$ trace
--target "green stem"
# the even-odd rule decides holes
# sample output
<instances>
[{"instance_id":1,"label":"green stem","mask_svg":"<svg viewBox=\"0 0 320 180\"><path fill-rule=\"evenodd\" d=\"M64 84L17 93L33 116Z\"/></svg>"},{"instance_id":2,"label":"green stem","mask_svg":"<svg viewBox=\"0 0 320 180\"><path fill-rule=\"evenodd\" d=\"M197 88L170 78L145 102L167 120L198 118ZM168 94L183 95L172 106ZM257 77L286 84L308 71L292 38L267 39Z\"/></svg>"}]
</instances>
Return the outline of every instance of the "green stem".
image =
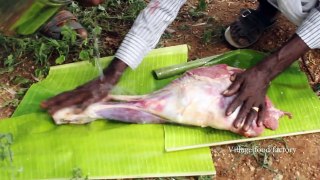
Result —
<instances>
[{"instance_id":1,"label":"green stem","mask_svg":"<svg viewBox=\"0 0 320 180\"><path fill-rule=\"evenodd\" d=\"M159 79L157 80L168 78L177 75L181 74L191 69L197 68L203 66L208 66L216 64L225 59L229 58L230 56L234 56L234 53L230 52L222 55L221 54L204 58L192 61L191 61L181 64L170 66L154 70L153 73L156 79Z\"/></svg>"}]
</instances>

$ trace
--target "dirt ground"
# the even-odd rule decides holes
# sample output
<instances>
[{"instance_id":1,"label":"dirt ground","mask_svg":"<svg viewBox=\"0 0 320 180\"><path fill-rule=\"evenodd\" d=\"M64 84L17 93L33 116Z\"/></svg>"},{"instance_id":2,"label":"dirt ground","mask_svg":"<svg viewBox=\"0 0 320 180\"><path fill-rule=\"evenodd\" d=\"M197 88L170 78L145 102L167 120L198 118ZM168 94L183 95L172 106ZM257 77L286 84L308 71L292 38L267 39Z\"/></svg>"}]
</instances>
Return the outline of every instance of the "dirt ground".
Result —
<instances>
[{"instance_id":1,"label":"dirt ground","mask_svg":"<svg viewBox=\"0 0 320 180\"><path fill-rule=\"evenodd\" d=\"M287 153L270 153L263 157L255 157L251 154L247 155L230 151L237 145L229 145L213 147L211 149L217 172L216 176L212 179L316 179L320 179L320 133L311 134L267 140L255 142L255 145L261 147L287 147L295 150L295 152ZM231 49L223 40L221 37L223 29L237 18L241 8L252 8L256 7L258 3L254 0L250 1L238 0L209 0L207 12L196 17L190 15L189 9L197 6L197 0L189 0L182 9L178 17L170 27L159 43L158 47L169 46L181 44L188 44L190 49L189 54L189 59L194 59L230 51ZM283 16L279 15L277 22L269 29L265 32L263 37L251 48L265 52L271 52L275 50L288 40L295 31L296 27L286 20ZM7 81L14 74L18 74L29 79L34 83L38 80L32 76L35 65L25 60L14 72L5 74L0 77L0 104L5 103L14 98L15 92L20 89ZM319 53L309 52L305 57L304 70L309 73L310 84L315 85L320 82ZM103 40L105 45L115 50L118 46L125 33L120 34L106 33ZM14 110L11 106L0 109L0 118L5 118L10 116ZM204 38L204 34L210 32L210 35Z\"/></svg>"}]
</instances>

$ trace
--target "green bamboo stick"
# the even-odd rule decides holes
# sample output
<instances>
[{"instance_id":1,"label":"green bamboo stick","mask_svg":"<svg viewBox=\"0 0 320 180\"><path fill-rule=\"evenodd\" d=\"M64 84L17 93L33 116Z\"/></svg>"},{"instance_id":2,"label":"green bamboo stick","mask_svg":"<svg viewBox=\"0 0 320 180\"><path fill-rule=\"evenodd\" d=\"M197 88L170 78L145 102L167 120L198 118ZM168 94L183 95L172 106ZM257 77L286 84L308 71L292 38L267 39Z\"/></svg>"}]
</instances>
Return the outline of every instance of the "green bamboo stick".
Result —
<instances>
[{"instance_id":1,"label":"green bamboo stick","mask_svg":"<svg viewBox=\"0 0 320 180\"><path fill-rule=\"evenodd\" d=\"M168 78L173 76L181 74L191 69L197 68L203 66L209 66L217 63L224 60L225 59L230 58L230 56L234 56L236 52L232 51L221 55L221 54L208 57L192 61L187 62L182 64L179 64L171 66L165 67L159 69L153 70L154 77L159 80L162 79Z\"/></svg>"}]
</instances>

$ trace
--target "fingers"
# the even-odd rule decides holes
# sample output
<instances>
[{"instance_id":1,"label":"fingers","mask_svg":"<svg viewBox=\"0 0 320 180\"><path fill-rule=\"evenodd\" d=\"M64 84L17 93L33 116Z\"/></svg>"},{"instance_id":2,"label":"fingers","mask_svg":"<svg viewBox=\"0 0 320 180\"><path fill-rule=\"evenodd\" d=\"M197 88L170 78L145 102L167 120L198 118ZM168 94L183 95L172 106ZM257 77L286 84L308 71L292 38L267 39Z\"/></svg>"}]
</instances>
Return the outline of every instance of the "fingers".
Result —
<instances>
[{"instance_id":1,"label":"fingers","mask_svg":"<svg viewBox=\"0 0 320 180\"><path fill-rule=\"evenodd\" d=\"M230 77L230 81L232 82L235 81L236 77L236 74L232 74Z\"/></svg>"},{"instance_id":2,"label":"fingers","mask_svg":"<svg viewBox=\"0 0 320 180\"><path fill-rule=\"evenodd\" d=\"M45 109L47 109L51 106L56 105L54 104L59 104L59 102L60 102L67 98L69 94L69 92L66 92L62 93L47 100L41 103L41 107Z\"/></svg>"},{"instance_id":3,"label":"fingers","mask_svg":"<svg viewBox=\"0 0 320 180\"><path fill-rule=\"evenodd\" d=\"M240 128L240 127L243 123L243 122L247 116L250 111L251 107L252 107L252 103L251 103L247 101L242 105L242 106L234 122L234 127L236 128Z\"/></svg>"},{"instance_id":4,"label":"fingers","mask_svg":"<svg viewBox=\"0 0 320 180\"><path fill-rule=\"evenodd\" d=\"M88 99L93 95L89 92L83 92L75 95L71 95L70 93L70 96L64 99L62 100L64 101L57 101L55 102L57 103L53 104L47 108L49 113L52 115L59 110L69 106L80 104L87 99Z\"/></svg>"},{"instance_id":5,"label":"fingers","mask_svg":"<svg viewBox=\"0 0 320 180\"><path fill-rule=\"evenodd\" d=\"M266 113L265 103L263 103L260 107L258 114L257 121L257 126L259 127L263 126L264 121Z\"/></svg>"},{"instance_id":6,"label":"fingers","mask_svg":"<svg viewBox=\"0 0 320 180\"><path fill-rule=\"evenodd\" d=\"M80 89L76 89L76 90L64 92L53 97L48 100L45 101L41 103L41 107L45 109L47 109L53 106L60 105L58 104L63 104L63 102L70 98L73 98L85 91L85 90Z\"/></svg>"},{"instance_id":7,"label":"fingers","mask_svg":"<svg viewBox=\"0 0 320 180\"><path fill-rule=\"evenodd\" d=\"M242 128L244 131L248 131L253 124L254 123L256 123L258 127L264 126L263 125L266 113L265 105L252 105L252 103L247 103L246 101L242 106L238 114L236 119L235 119L233 124L235 128L241 128L242 123L243 124ZM256 122L253 121L256 120Z\"/></svg>"},{"instance_id":8,"label":"fingers","mask_svg":"<svg viewBox=\"0 0 320 180\"><path fill-rule=\"evenodd\" d=\"M256 118L258 114L258 112L259 110L253 108L252 107L246 117L245 124L244 122L243 129L244 131L248 131L252 125L253 122ZM255 107L259 107L257 106L252 106Z\"/></svg>"},{"instance_id":9,"label":"fingers","mask_svg":"<svg viewBox=\"0 0 320 180\"><path fill-rule=\"evenodd\" d=\"M231 96L237 93L240 88L243 81L242 78L238 78L236 75L232 75L230 78L230 79L233 83L231 84L229 88L222 93L223 95L229 97L227 96Z\"/></svg>"},{"instance_id":10,"label":"fingers","mask_svg":"<svg viewBox=\"0 0 320 180\"><path fill-rule=\"evenodd\" d=\"M49 100L42 102L41 105L42 108L47 109L51 107L51 106L55 106L56 104L60 104L67 99L71 97L73 97L82 92L90 91L95 90L98 85L99 85L100 81L99 77L94 80L90 81L83 85L79 86L75 89L74 90L65 92L58 95L49 99Z\"/></svg>"},{"instance_id":11,"label":"fingers","mask_svg":"<svg viewBox=\"0 0 320 180\"><path fill-rule=\"evenodd\" d=\"M232 114L239 106L243 104L243 101L241 96L237 96L231 103L226 110L226 115L228 116Z\"/></svg>"}]
</instances>

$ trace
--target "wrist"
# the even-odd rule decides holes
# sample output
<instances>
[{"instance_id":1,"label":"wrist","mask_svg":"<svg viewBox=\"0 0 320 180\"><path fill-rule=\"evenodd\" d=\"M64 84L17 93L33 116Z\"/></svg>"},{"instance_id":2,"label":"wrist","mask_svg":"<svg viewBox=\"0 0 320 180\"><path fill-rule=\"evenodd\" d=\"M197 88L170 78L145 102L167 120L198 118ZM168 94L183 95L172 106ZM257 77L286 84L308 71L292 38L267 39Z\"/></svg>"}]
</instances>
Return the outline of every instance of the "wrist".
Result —
<instances>
[{"instance_id":1,"label":"wrist","mask_svg":"<svg viewBox=\"0 0 320 180\"><path fill-rule=\"evenodd\" d=\"M287 68L294 62L310 49L300 37L296 35L295 35L278 50L274 53L266 58L257 65L257 69L263 73L270 82L273 79Z\"/></svg>"},{"instance_id":2,"label":"wrist","mask_svg":"<svg viewBox=\"0 0 320 180\"><path fill-rule=\"evenodd\" d=\"M114 58L109 65L109 66L104 69L103 72L105 78L104 79L109 82L107 83L116 84L117 82L120 78L127 67L128 67L126 63L125 63L119 59L118 58Z\"/></svg>"},{"instance_id":3,"label":"wrist","mask_svg":"<svg viewBox=\"0 0 320 180\"><path fill-rule=\"evenodd\" d=\"M106 67L103 71L104 76L108 76L118 75L122 76L121 75L125 70L128 67L126 63L125 63L119 59L118 58L114 58L107 68Z\"/></svg>"}]
</instances>

